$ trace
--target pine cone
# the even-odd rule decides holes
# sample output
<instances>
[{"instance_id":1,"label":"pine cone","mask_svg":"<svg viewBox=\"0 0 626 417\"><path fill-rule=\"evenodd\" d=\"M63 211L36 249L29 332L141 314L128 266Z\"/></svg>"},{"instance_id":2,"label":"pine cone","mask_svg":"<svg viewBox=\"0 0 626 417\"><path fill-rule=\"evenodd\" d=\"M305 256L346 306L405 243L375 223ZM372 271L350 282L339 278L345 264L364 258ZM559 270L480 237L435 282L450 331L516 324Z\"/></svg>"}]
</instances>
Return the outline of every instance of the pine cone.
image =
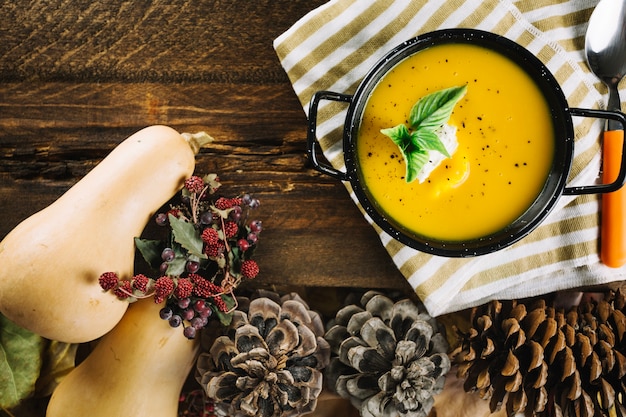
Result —
<instances>
[{"instance_id":1,"label":"pine cone","mask_svg":"<svg viewBox=\"0 0 626 417\"><path fill-rule=\"evenodd\" d=\"M198 359L196 378L204 388L208 397L214 400L216 409L220 414L234 417L245 416L282 417L302 415L314 411L322 386L322 370L328 363L330 353L328 345L323 338L324 327L320 316L309 309L307 304L296 295L292 294L281 299L264 297L256 298L249 302L248 312L235 311L232 322L227 331L227 335L216 338L208 352L203 352Z\"/></svg>"},{"instance_id":2,"label":"pine cone","mask_svg":"<svg viewBox=\"0 0 626 417\"><path fill-rule=\"evenodd\" d=\"M439 332L437 322L410 300L404 299L395 303L389 298L379 293L368 292L361 298L360 305L348 305L339 311L325 336L330 345L333 356L325 372L330 390L351 401L364 417L393 416L426 417L433 405L433 394L441 392L445 381L445 374L450 370L450 362L446 354L448 346L445 336Z\"/></svg>"},{"instance_id":3,"label":"pine cone","mask_svg":"<svg viewBox=\"0 0 626 417\"><path fill-rule=\"evenodd\" d=\"M476 391L484 398L489 400L492 413L506 404L507 415L523 412L526 416L550 417L555 416L626 416L624 386L626 371L626 358L623 353L625 348L626 316L624 312L625 297L620 293L611 293L605 300L585 302L567 311L548 306L544 300L525 303L514 301L501 302L497 300L473 310L470 329L466 332L458 331L460 345L450 354L458 367L458 377L465 377L464 390Z\"/></svg>"}]
</instances>

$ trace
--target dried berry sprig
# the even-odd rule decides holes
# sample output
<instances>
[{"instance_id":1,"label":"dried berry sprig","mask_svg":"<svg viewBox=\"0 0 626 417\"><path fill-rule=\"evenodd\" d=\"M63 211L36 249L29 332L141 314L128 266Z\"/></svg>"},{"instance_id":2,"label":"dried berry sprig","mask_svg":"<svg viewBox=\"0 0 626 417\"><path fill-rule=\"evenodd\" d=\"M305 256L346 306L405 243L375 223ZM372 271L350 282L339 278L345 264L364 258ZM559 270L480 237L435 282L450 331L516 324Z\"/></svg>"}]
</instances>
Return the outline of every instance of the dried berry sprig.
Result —
<instances>
[{"instance_id":1,"label":"dried berry sprig","mask_svg":"<svg viewBox=\"0 0 626 417\"><path fill-rule=\"evenodd\" d=\"M153 297L155 302L164 305L160 312L161 317L175 327L183 326L184 335L191 339L208 324L210 317L216 315L224 326L229 324L237 304L234 290L245 280L254 279L259 273L258 264L252 258L262 227L261 220L249 220L249 212L259 206L259 201L248 194L231 198L216 195L221 186L217 175L211 174L204 177L193 176L185 181L180 204L170 206L168 210L157 214L155 219L157 224L168 228L167 240L154 240L135 238L136 247L146 261L160 273L153 278L139 273L129 280L121 279L113 272L105 272L100 277L99 282L103 290L112 292L120 299L133 302L141 298Z\"/></svg>"}]
</instances>

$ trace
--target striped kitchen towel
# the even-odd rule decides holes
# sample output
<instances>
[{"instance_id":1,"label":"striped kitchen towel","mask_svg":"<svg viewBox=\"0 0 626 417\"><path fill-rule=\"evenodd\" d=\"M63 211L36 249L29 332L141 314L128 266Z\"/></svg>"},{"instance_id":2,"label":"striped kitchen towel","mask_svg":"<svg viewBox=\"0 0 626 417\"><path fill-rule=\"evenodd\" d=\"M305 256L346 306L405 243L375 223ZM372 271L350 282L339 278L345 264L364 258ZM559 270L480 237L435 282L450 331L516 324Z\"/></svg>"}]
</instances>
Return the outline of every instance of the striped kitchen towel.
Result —
<instances>
[{"instance_id":1,"label":"striped kitchen towel","mask_svg":"<svg viewBox=\"0 0 626 417\"><path fill-rule=\"evenodd\" d=\"M508 1L436 0L332 0L303 17L274 41L274 48L305 111L313 94L321 89L353 95L363 76L384 54L407 39L438 29L461 27L485 30L505 36L530 50L546 65L559 81L571 107L602 108L605 99L603 87L587 68L583 53L586 22L597 1L574 0L558 3L525 0L515 4ZM432 315L436 316L481 304L491 299L522 298L555 291L621 280L625 276L626 268L610 269L599 262L598 249L599 196L561 196L556 208L535 231L509 248L487 255L464 259L440 257L422 253L401 244L377 227L362 209L349 184L344 183L352 199L379 234L380 240L398 268ZM599 120L574 118L576 138L574 159L569 185L588 185L596 182L600 168L600 137L603 123ZM343 169L342 132L347 106L336 102L322 102L318 111L317 136L325 156L336 169Z\"/></svg>"}]
</instances>

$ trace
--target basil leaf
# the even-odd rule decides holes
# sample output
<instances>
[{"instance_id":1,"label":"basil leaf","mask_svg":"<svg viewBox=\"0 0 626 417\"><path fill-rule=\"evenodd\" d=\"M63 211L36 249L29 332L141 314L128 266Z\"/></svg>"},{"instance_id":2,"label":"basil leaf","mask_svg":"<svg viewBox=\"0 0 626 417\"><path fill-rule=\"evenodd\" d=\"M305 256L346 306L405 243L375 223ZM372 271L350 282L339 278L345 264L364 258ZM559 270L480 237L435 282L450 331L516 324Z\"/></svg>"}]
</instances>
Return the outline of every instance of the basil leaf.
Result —
<instances>
[{"instance_id":1,"label":"basil leaf","mask_svg":"<svg viewBox=\"0 0 626 417\"><path fill-rule=\"evenodd\" d=\"M411 152L406 153L405 159L406 165L406 176L405 181L410 183L416 179L419 173L424 166L429 160L429 156L427 151L419 149L416 149Z\"/></svg>"},{"instance_id":2,"label":"basil leaf","mask_svg":"<svg viewBox=\"0 0 626 417\"><path fill-rule=\"evenodd\" d=\"M448 121L456 103L466 94L467 89L467 85L462 86L447 88L422 97L412 108L409 117L410 127L416 129L427 129L433 131L440 127Z\"/></svg>"},{"instance_id":3,"label":"basil leaf","mask_svg":"<svg viewBox=\"0 0 626 417\"><path fill-rule=\"evenodd\" d=\"M438 135L437 130L448 121L456 104L466 94L467 85L441 90L423 97L411 108L409 117L411 132L406 125L401 124L391 128L382 129L381 133L389 137L398 147L405 161L406 167L405 181L408 183L413 181L418 177L419 173L430 159L429 151L439 152L445 156L451 157Z\"/></svg>"},{"instance_id":4,"label":"basil leaf","mask_svg":"<svg viewBox=\"0 0 626 417\"><path fill-rule=\"evenodd\" d=\"M392 128L382 129L381 132L387 136L397 145L402 156L406 164L406 176L407 178L415 176L419 171L409 174L409 161L411 157L411 154L420 149L414 147L411 139L411 135L408 129L403 123Z\"/></svg>"},{"instance_id":5,"label":"basil leaf","mask_svg":"<svg viewBox=\"0 0 626 417\"><path fill-rule=\"evenodd\" d=\"M408 128L404 124L400 124L396 126L391 128L382 129L380 132L387 136L400 148L403 153L411 144L410 135Z\"/></svg>"},{"instance_id":6,"label":"basil leaf","mask_svg":"<svg viewBox=\"0 0 626 417\"><path fill-rule=\"evenodd\" d=\"M430 150L437 151L441 153L447 157L450 157L450 155L446 148L444 144L436 133L432 131L423 129L419 129L411 134L411 140L414 146L420 149Z\"/></svg>"}]
</instances>

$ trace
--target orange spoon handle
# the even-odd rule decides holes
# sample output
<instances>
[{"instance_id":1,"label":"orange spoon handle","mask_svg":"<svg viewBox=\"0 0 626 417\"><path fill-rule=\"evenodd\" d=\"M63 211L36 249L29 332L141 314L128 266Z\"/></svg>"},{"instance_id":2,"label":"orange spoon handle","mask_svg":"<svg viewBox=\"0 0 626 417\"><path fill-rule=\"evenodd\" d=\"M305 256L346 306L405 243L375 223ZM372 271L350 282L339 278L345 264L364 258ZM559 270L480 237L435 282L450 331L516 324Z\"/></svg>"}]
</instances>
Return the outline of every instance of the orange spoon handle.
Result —
<instances>
[{"instance_id":1,"label":"orange spoon handle","mask_svg":"<svg viewBox=\"0 0 626 417\"><path fill-rule=\"evenodd\" d=\"M616 191L602 195L601 229L600 256L602 262L609 267L618 268L626 263L626 186ZM622 152L624 140L624 130L619 130L604 131L603 140L603 168L602 181L606 184L613 182L617 179L621 164Z\"/></svg>"}]
</instances>

